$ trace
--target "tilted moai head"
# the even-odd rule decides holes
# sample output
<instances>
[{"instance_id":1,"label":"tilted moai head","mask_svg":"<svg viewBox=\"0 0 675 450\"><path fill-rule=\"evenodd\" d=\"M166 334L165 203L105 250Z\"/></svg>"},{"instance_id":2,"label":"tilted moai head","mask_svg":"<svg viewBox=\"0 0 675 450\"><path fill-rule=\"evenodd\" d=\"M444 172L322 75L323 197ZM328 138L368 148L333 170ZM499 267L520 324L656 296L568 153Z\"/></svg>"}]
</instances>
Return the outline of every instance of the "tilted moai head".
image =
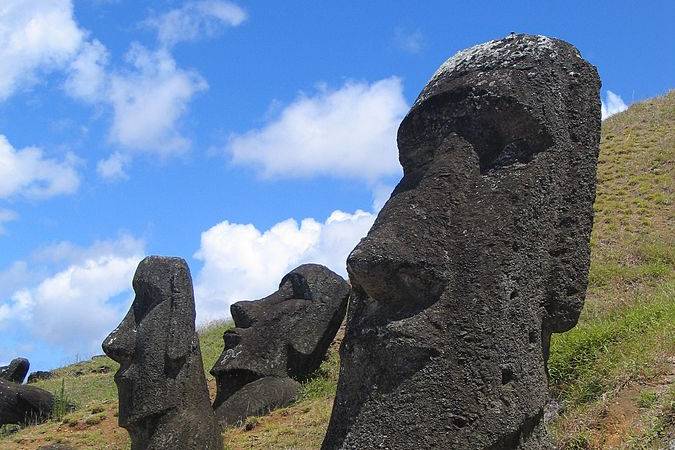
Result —
<instances>
[{"instance_id":1,"label":"tilted moai head","mask_svg":"<svg viewBox=\"0 0 675 450\"><path fill-rule=\"evenodd\" d=\"M117 328L103 342L103 351L121 365L115 377L119 395L119 424L128 430L131 436L133 449L157 449L174 448L197 449L222 449L222 437L210 404L197 333L195 331L195 308L191 278L188 266L183 259L152 256L141 261L134 276L133 287L136 295L130 310Z\"/></svg>"},{"instance_id":2,"label":"tilted moai head","mask_svg":"<svg viewBox=\"0 0 675 450\"><path fill-rule=\"evenodd\" d=\"M17 383L22 384L29 370L30 366L29 360L25 358L16 358L11 361L9 365L0 367L0 378L8 381Z\"/></svg>"},{"instance_id":3,"label":"tilted moai head","mask_svg":"<svg viewBox=\"0 0 675 450\"><path fill-rule=\"evenodd\" d=\"M223 353L210 372L217 378L218 391L214 406L221 423L231 423L257 411L242 409L240 405L256 404L259 411L281 406L293 400L298 387L297 381L302 381L319 367L344 318L350 287L345 280L325 267L315 264L306 264L295 269L282 278L278 291L260 300L237 302L231 306L231 313L236 327L225 332ZM279 392L279 398L269 397L265 400L250 397L256 391L275 391ZM250 383L256 383L253 390Z\"/></svg>"},{"instance_id":4,"label":"tilted moai head","mask_svg":"<svg viewBox=\"0 0 675 450\"><path fill-rule=\"evenodd\" d=\"M599 79L596 71L569 43L541 36L513 35L459 52L442 65L419 96L398 130L398 144L404 175L369 232L348 257L348 269L354 293L349 306L347 332L341 351L341 373L332 417L323 448L544 448L548 446L542 418L548 393L545 366L551 332L567 331L577 323L586 291L600 125Z\"/></svg>"}]
</instances>

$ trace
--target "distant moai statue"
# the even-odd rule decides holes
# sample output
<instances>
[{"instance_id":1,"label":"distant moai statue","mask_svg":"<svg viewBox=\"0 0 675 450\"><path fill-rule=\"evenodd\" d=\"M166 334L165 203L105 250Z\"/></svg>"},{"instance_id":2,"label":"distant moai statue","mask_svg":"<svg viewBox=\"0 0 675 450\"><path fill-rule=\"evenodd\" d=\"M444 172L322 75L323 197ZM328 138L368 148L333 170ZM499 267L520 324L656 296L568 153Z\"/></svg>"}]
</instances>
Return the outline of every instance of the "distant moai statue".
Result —
<instances>
[{"instance_id":1,"label":"distant moai statue","mask_svg":"<svg viewBox=\"0 0 675 450\"><path fill-rule=\"evenodd\" d=\"M141 261L134 276L133 287L136 295L130 310L119 326L103 342L103 351L121 365L115 376L119 397L119 425L129 431L133 450L183 449L188 450L221 450L223 446L221 431L211 407L203 366L198 337L195 328L195 307L192 282L188 266L183 259L152 256Z\"/></svg>"},{"instance_id":2,"label":"distant moai statue","mask_svg":"<svg viewBox=\"0 0 675 450\"><path fill-rule=\"evenodd\" d=\"M419 96L398 130L398 144L404 175L369 232L349 256L347 265L353 290L348 313L347 332L341 348L341 366L338 389L323 449L420 449L538 449L551 447L543 422L543 410L548 398L546 366L551 333L567 331L577 323L587 286L600 125L599 77L596 70L569 43L541 36L513 35L459 52L441 66Z\"/></svg>"},{"instance_id":3,"label":"distant moai statue","mask_svg":"<svg viewBox=\"0 0 675 450\"><path fill-rule=\"evenodd\" d=\"M241 301L231 305L231 313L236 327L224 333L224 350L211 371L217 381L218 392L214 404L216 415L222 425L237 423L248 416L264 414L273 409L287 405L296 399L300 384L319 367L344 318L350 291L349 285L344 279L327 268L317 264L304 264L294 269L282 278L278 290L263 299L252 301Z\"/></svg>"}]
</instances>

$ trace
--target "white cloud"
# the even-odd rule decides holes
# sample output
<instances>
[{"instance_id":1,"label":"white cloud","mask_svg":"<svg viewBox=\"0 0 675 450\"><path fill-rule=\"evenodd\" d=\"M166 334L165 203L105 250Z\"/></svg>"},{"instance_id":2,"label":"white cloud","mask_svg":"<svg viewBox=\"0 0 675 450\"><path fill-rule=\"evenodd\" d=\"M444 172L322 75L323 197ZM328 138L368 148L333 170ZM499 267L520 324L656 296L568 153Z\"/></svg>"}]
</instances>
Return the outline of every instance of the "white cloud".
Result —
<instances>
[{"instance_id":1,"label":"white cloud","mask_svg":"<svg viewBox=\"0 0 675 450\"><path fill-rule=\"evenodd\" d=\"M5 223L16 220L19 216L13 211L8 209L0 208L0 235L4 235L6 231L4 227Z\"/></svg>"},{"instance_id":2,"label":"white cloud","mask_svg":"<svg viewBox=\"0 0 675 450\"><path fill-rule=\"evenodd\" d=\"M207 88L207 83L198 73L178 68L172 56L164 49L153 52L138 44L133 44L127 55L127 62L134 68L130 71L111 75L109 99L113 107L114 115L110 137L112 141L132 151L142 151L166 156L182 152L189 147L190 142L177 131L178 121L185 112L188 103L195 94Z\"/></svg>"},{"instance_id":3,"label":"white cloud","mask_svg":"<svg viewBox=\"0 0 675 450\"><path fill-rule=\"evenodd\" d=\"M251 224L245 225L225 221L202 233L201 246L194 257L204 264L196 278L195 291L197 302L197 320L201 323L229 315L229 305L240 300L254 300L275 291L283 275L302 263L313 262L323 264L346 277L345 262L348 254L369 229L375 218L374 214L358 210L352 214L335 210L323 224L309 217L299 223L292 219L285 220L264 231L260 231Z\"/></svg>"},{"instance_id":4,"label":"white cloud","mask_svg":"<svg viewBox=\"0 0 675 450\"><path fill-rule=\"evenodd\" d=\"M73 17L73 6L71 0L3 0L0 6L0 65L0 100L7 98L20 88L29 86L36 82L39 71L48 71L64 67L78 51L84 38L84 33L78 26Z\"/></svg>"},{"instance_id":5,"label":"white cloud","mask_svg":"<svg viewBox=\"0 0 675 450\"><path fill-rule=\"evenodd\" d=\"M623 111L627 109L628 107L620 96L611 91L607 90L605 100L602 100L601 105L601 116L603 120L615 114Z\"/></svg>"},{"instance_id":6,"label":"white cloud","mask_svg":"<svg viewBox=\"0 0 675 450\"><path fill-rule=\"evenodd\" d=\"M86 247L79 246L68 241L63 241L43 247L35 251L31 257L35 262L42 263L58 264L59 263L68 265L75 264L88 259L95 259L101 255L109 255L113 254L126 255L133 255L141 252L144 247L144 242L128 234L123 234L115 240L99 240Z\"/></svg>"},{"instance_id":7,"label":"white cloud","mask_svg":"<svg viewBox=\"0 0 675 450\"><path fill-rule=\"evenodd\" d=\"M144 252L142 242L127 236L115 241L96 242L91 248L82 248L66 243L59 244L46 252L53 252L57 259L66 259L70 262L65 268L49 275L32 285L19 288L7 299L0 300L0 330L14 334L21 331L26 333L26 340L43 340L62 349L67 354L91 354L98 351L101 341L109 331L113 329L128 306L129 302L110 302L114 298L127 294L131 298L131 282L136 267ZM8 270L21 272L21 267L13 267Z\"/></svg>"},{"instance_id":8,"label":"white cloud","mask_svg":"<svg viewBox=\"0 0 675 450\"><path fill-rule=\"evenodd\" d=\"M106 48L99 41L95 40L84 44L79 53L71 63L69 76L66 81L65 86L67 93L73 97L92 102L101 100L106 90L106 65L108 61L108 53Z\"/></svg>"},{"instance_id":9,"label":"white cloud","mask_svg":"<svg viewBox=\"0 0 675 450\"><path fill-rule=\"evenodd\" d=\"M19 195L31 198L46 198L61 194L68 194L76 191L79 186L80 180L75 167L79 160L71 153L67 154L62 162L47 158L39 148L31 147L18 150L13 147L4 135L0 135L0 198L6 198Z\"/></svg>"},{"instance_id":10,"label":"white cloud","mask_svg":"<svg viewBox=\"0 0 675 450\"><path fill-rule=\"evenodd\" d=\"M168 47L180 42L196 40L203 36L212 37L225 26L239 26L247 17L246 12L240 7L228 1L207 0L205 1L191 1L186 3L181 7L170 11L160 16L147 20L146 24L156 29L161 44Z\"/></svg>"},{"instance_id":11,"label":"white cloud","mask_svg":"<svg viewBox=\"0 0 675 450\"><path fill-rule=\"evenodd\" d=\"M0 299L6 298L12 295L17 290L21 289L22 287L35 282L41 278L44 274L34 266L29 264L25 261L16 261L7 268L1 271L0 272ZM1 299L0 304L2 303Z\"/></svg>"},{"instance_id":12,"label":"white cloud","mask_svg":"<svg viewBox=\"0 0 675 450\"><path fill-rule=\"evenodd\" d=\"M97 172L103 179L111 180L127 179L127 175L125 171L125 166L129 161L129 156L118 152L116 152L106 159L99 161L97 165Z\"/></svg>"},{"instance_id":13,"label":"white cloud","mask_svg":"<svg viewBox=\"0 0 675 450\"><path fill-rule=\"evenodd\" d=\"M400 173L396 143L396 130L408 107L403 95L401 80L395 76L371 84L348 82L339 90L321 89L313 96L301 96L291 104L285 107L277 117L262 128L231 137L227 147L235 163L255 166L265 177L307 177L317 175L329 175L365 179L372 182L381 177Z\"/></svg>"},{"instance_id":14,"label":"white cloud","mask_svg":"<svg viewBox=\"0 0 675 450\"><path fill-rule=\"evenodd\" d=\"M411 32L407 32L400 28L396 30L394 40L397 47L402 50L408 53L415 54L420 53L424 47L424 38L422 33L418 30Z\"/></svg>"}]
</instances>

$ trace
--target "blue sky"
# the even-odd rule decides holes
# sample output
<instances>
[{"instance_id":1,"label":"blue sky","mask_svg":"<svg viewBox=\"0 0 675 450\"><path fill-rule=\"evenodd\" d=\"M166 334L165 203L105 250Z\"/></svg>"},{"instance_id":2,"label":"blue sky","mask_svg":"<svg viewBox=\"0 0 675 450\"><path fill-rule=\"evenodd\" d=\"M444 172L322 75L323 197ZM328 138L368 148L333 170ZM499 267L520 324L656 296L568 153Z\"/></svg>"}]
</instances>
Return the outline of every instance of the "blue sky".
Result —
<instances>
[{"instance_id":1,"label":"blue sky","mask_svg":"<svg viewBox=\"0 0 675 450\"><path fill-rule=\"evenodd\" d=\"M0 364L20 355L30 358L34 369L47 369L100 352L99 342L118 322L132 299L130 284L136 264L146 254L178 255L188 259L194 278L199 323L227 316L231 302L261 297L273 289L283 274L302 262L322 262L344 275L344 257L371 225L377 211L400 176L394 137L399 121L436 68L458 50L515 32L550 35L572 42L600 71L605 115L616 113L631 103L664 93L673 86L675 63L674 3L670 2L517 2L300 2L84 0L3 0L0 9L0 253Z\"/></svg>"}]
</instances>

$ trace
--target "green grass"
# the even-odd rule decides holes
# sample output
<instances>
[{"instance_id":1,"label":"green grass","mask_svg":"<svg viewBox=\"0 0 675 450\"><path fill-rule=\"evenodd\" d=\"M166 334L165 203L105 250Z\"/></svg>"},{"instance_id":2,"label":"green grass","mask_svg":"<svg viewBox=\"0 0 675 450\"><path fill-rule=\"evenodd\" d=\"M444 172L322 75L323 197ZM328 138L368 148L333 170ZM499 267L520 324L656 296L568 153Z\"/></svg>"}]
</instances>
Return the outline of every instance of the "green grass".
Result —
<instances>
[{"instance_id":1,"label":"green grass","mask_svg":"<svg viewBox=\"0 0 675 450\"><path fill-rule=\"evenodd\" d=\"M299 401L317 399L327 399L332 400L335 395L337 387L337 381L339 373L339 355L335 348L333 351L329 352L326 359L312 376L305 382L302 385L299 396Z\"/></svg>"},{"instance_id":2,"label":"green grass","mask_svg":"<svg viewBox=\"0 0 675 450\"><path fill-rule=\"evenodd\" d=\"M565 406L565 412L551 427L559 448L661 448L667 433L675 433L674 422L661 406L662 400L650 389L638 389L639 395L635 399L625 398L643 383L660 383L672 367L675 350L675 222L673 204L675 189L675 90L666 95L638 104L603 122L592 244L592 258L586 303L578 325L567 333L553 336L549 364L552 391ZM639 408L626 412L630 420L612 415L610 404L626 404L627 399Z\"/></svg>"},{"instance_id":3,"label":"green grass","mask_svg":"<svg viewBox=\"0 0 675 450\"><path fill-rule=\"evenodd\" d=\"M660 354L665 349L675 350L675 308L672 303L675 296L675 282L671 281L662 287L652 296L643 298L635 305L614 312L605 318L583 323L566 333L553 336L549 364L549 371L552 388L560 397L574 405L595 400L628 380L650 375L650 371L656 368L653 364L654 352Z\"/></svg>"},{"instance_id":4,"label":"green grass","mask_svg":"<svg viewBox=\"0 0 675 450\"><path fill-rule=\"evenodd\" d=\"M656 404L658 400L658 397L656 393L651 391L645 391L641 392L637 402L637 405L641 408L646 408L646 409L650 408Z\"/></svg>"},{"instance_id":5,"label":"green grass","mask_svg":"<svg viewBox=\"0 0 675 450\"><path fill-rule=\"evenodd\" d=\"M205 372L209 378L210 376L209 372L222 352L223 350L223 333L234 326L231 321L214 321L200 328L198 331L200 339L200 344Z\"/></svg>"},{"instance_id":6,"label":"green grass","mask_svg":"<svg viewBox=\"0 0 675 450\"><path fill-rule=\"evenodd\" d=\"M108 357L100 356L88 361L78 363L53 371L53 377L47 380L40 380L32 385L49 391L58 397L63 386L64 395L77 408L84 407L93 401L117 399L117 390L113 378L114 374L120 366ZM106 373L99 373L102 369Z\"/></svg>"}]
</instances>

